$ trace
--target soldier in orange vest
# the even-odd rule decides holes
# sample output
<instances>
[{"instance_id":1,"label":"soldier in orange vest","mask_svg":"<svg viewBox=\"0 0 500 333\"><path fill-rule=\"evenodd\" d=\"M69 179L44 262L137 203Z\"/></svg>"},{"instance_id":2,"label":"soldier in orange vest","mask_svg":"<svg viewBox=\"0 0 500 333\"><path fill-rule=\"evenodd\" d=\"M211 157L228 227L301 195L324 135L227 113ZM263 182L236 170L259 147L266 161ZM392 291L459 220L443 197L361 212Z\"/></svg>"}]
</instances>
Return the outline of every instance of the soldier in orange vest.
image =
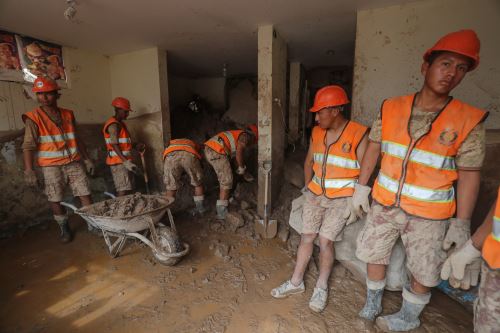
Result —
<instances>
[{"instance_id":1,"label":"soldier in orange vest","mask_svg":"<svg viewBox=\"0 0 500 333\"><path fill-rule=\"evenodd\" d=\"M317 92L313 107L309 110L315 113L319 125L313 128L308 152L304 165L305 182L306 186L303 190L305 197L302 216L303 224L300 244L298 248L296 265L292 277L281 285L271 291L271 295L276 298L283 298L289 295L305 292L305 288L303 280L304 273L312 254L314 241L319 233L320 255L320 267L319 276L310 301L309 306L314 312L322 312L326 306L328 295L328 281L334 261L334 255L333 242L341 240L344 227L358 220L351 202L351 197L360 172L360 163L368 143L366 126L347 120L342 113L343 108L349 101L343 88L334 85L324 87Z\"/></svg>"},{"instance_id":2,"label":"soldier in orange vest","mask_svg":"<svg viewBox=\"0 0 500 333\"><path fill-rule=\"evenodd\" d=\"M130 103L128 99L121 97L115 97L111 104L115 110L115 115L107 120L103 128L103 133L107 150L106 164L109 165L117 194L117 196L124 196L133 190L133 179L131 173L138 173L138 167L132 161L132 149L133 147L130 134L124 121L128 116L131 111ZM136 148L141 151L145 146L141 143L137 143Z\"/></svg>"},{"instance_id":3,"label":"soldier in orange vest","mask_svg":"<svg viewBox=\"0 0 500 333\"><path fill-rule=\"evenodd\" d=\"M204 192L202 182L203 173L200 161L202 156L199 151L199 147L194 141L187 139L173 139L165 149L163 153L164 165L164 174L163 179L167 191L165 196L174 198L179 186L179 181L184 171L189 176L191 184L194 188L194 194L193 199L196 207L190 213L202 215L206 210L204 203Z\"/></svg>"},{"instance_id":4,"label":"soldier in orange vest","mask_svg":"<svg viewBox=\"0 0 500 333\"><path fill-rule=\"evenodd\" d=\"M25 166L25 180L28 185L37 186L37 179L34 169L35 160L41 169L45 187L44 191L48 198L55 219L61 230L60 240L64 243L71 241L72 237L68 222L68 217L65 210L60 204L63 198L65 185L69 184L74 196L79 197L82 205L88 205L92 203L89 181L85 172L84 165L88 173L93 174L94 166L88 155L84 144L77 136L73 111L58 107L57 102L60 96L58 84L50 78L38 77L34 82L32 91L36 93L36 97L40 106L32 111L23 114L22 118L25 124L25 132L24 141L22 146Z\"/></svg>"},{"instance_id":5,"label":"soldier in orange vest","mask_svg":"<svg viewBox=\"0 0 500 333\"><path fill-rule=\"evenodd\" d=\"M355 209L368 212L367 221L358 238L356 256L367 264L367 297L365 305L359 314L363 319L374 320L382 311L381 301L385 284L385 273L394 244L400 236L406 249L406 266L411 274L409 284L403 288L403 302L399 313L376 318L377 326L386 331L407 331L420 326L419 316L432 297L429 289L439 284L441 268L446 258L446 251L452 247L459 248L470 239L470 220L477 197L480 179L480 169L484 160L485 144L484 140L485 132L483 123L488 113L449 96L450 92L460 83L467 73L478 66L480 42L473 30L463 30L447 34L423 55L424 61L421 69L425 81L420 92L411 95L387 99L382 104L380 115L374 123L369 137L370 142L363 160L359 181L352 199ZM373 187L372 194L374 201L370 210L368 199L371 189L367 184L380 156L382 156L381 168ZM457 196L453 186L457 180Z\"/></svg>"},{"instance_id":6,"label":"soldier in orange vest","mask_svg":"<svg viewBox=\"0 0 500 333\"><path fill-rule=\"evenodd\" d=\"M228 201L233 182L233 177L231 165L231 158L235 157L238 166L236 173L244 178L248 182L252 182L254 179L252 175L247 172L244 157L244 153L247 148L257 143L258 135L258 130L257 125L253 124L247 126L246 130L234 130L221 132L205 142L204 154L208 162L214 169L218 179L220 187L220 194L216 204L217 219L224 220L228 210Z\"/></svg>"},{"instance_id":7,"label":"soldier in orange vest","mask_svg":"<svg viewBox=\"0 0 500 333\"><path fill-rule=\"evenodd\" d=\"M474 331L477 333L489 333L498 332L500 328L500 187L499 189L496 204L492 206L490 211L482 225L477 230L472 237L461 247L450 255L443 266L440 277L444 280L450 280L450 284L463 289L467 289L472 285L476 285L481 265L481 254L483 258L481 273L481 281L478 294L478 300L474 310Z\"/></svg>"}]
</instances>

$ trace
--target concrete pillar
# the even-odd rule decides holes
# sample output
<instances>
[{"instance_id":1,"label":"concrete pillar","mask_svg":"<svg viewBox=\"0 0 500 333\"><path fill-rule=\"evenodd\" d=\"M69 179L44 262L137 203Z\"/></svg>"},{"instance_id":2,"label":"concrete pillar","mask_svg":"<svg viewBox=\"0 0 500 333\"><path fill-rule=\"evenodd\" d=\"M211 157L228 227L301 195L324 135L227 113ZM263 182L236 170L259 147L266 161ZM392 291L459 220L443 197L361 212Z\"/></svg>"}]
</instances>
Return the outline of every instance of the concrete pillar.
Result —
<instances>
[{"instance_id":1,"label":"concrete pillar","mask_svg":"<svg viewBox=\"0 0 500 333\"><path fill-rule=\"evenodd\" d=\"M290 62L289 83L289 110L288 127L289 125L288 142L291 143L295 143L300 137L300 130L302 118L301 109L301 99L303 84L302 85L303 78L302 67L300 62Z\"/></svg>"},{"instance_id":2,"label":"concrete pillar","mask_svg":"<svg viewBox=\"0 0 500 333\"><path fill-rule=\"evenodd\" d=\"M259 168L258 177L258 213L263 216L265 179L265 173L262 167L263 163L271 162L272 167L269 197L270 205L277 200L283 179L284 150L286 145L285 138L285 116L286 94L287 50L287 45L274 29L272 25L258 27L258 120L259 132L258 155Z\"/></svg>"}]
</instances>

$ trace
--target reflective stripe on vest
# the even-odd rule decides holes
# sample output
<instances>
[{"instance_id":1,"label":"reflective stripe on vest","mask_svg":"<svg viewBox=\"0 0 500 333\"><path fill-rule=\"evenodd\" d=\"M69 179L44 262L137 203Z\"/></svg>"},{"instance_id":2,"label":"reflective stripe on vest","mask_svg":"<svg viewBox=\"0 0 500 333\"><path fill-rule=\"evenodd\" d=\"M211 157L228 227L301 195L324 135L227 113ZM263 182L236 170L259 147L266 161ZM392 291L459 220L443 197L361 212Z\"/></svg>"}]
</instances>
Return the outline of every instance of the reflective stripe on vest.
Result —
<instances>
[{"instance_id":1,"label":"reflective stripe on vest","mask_svg":"<svg viewBox=\"0 0 500 333\"><path fill-rule=\"evenodd\" d=\"M78 151L74 125L74 117L72 111L59 108L61 120L60 126L55 123L42 109L38 108L23 115L23 120L29 117L37 126L38 130L37 153L37 162L41 167L50 166L63 165L80 160L80 155Z\"/></svg>"},{"instance_id":2,"label":"reflective stripe on vest","mask_svg":"<svg viewBox=\"0 0 500 333\"><path fill-rule=\"evenodd\" d=\"M313 156L313 169L314 175L311 181L308 185L308 189L313 193L317 195L324 195L328 198L335 198L352 196L354 189L360 170L360 165L357 159L356 151L359 144L368 129L362 125L349 121L345 126L336 142L332 143L327 147L325 143L326 139L327 131L317 126L313 129L311 140Z\"/></svg>"},{"instance_id":3,"label":"reflective stripe on vest","mask_svg":"<svg viewBox=\"0 0 500 333\"><path fill-rule=\"evenodd\" d=\"M428 219L443 220L452 217L456 210L455 193L453 185L458 177L455 162L455 158L462 143L477 124L485 118L486 113L455 99L451 99L445 107L439 113L430 126L428 132L419 138L413 139L408 131L414 103L415 95L409 95L395 98L384 101L381 112L382 122L382 134L381 147L382 157L380 173L374 185L372 194L374 199L382 205L399 207L409 214Z\"/></svg>"},{"instance_id":4,"label":"reflective stripe on vest","mask_svg":"<svg viewBox=\"0 0 500 333\"><path fill-rule=\"evenodd\" d=\"M500 269L500 187L499 189L493 219L492 231L483 244L482 255L485 261L490 268L496 270Z\"/></svg>"},{"instance_id":5,"label":"reflective stripe on vest","mask_svg":"<svg viewBox=\"0 0 500 333\"><path fill-rule=\"evenodd\" d=\"M402 195L421 201L434 202L438 203L451 202L454 200L454 188L452 187L448 190L434 190L412 185L404 183L401 194ZM399 186L399 182L387 176L381 172L379 172L376 183L392 193L397 193Z\"/></svg>"},{"instance_id":6,"label":"reflective stripe on vest","mask_svg":"<svg viewBox=\"0 0 500 333\"><path fill-rule=\"evenodd\" d=\"M193 141L188 139L173 139L175 140L171 140L169 146L166 147L163 154L163 156L164 160L166 156L171 153L177 151L182 151L190 153L194 155L199 159L201 159L201 155L198 150L197 144Z\"/></svg>"},{"instance_id":7,"label":"reflective stripe on vest","mask_svg":"<svg viewBox=\"0 0 500 333\"><path fill-rule=\"evenodd\" d=\"M413 162L422 164L433 168L440 169L444 169L455 170L456 168L455 161L453 157L446 156L440 155L434 153L419 149L416 148L412 150L409 159ZM382 152L401 159L405 158L409 147L392 142L386 141L382 141L381 146L381 150Z\"/></svg>"},{"instance_id":8,"label":"reflective stripe on vest","mask_svg":"<svg viewBox=\"0 0 500 333\"><path fill-rule=\"evenodd\" d=\"M360 169L360 165L358 161L357 160L353 160L341 157L339 156L329 155L328 154L326 163L329 165L334 165L342 168L351 169ZM313 157L315 163L323 163L324 156L323 154L315 153Z\"/></svg>"},{"instance_id":9,"label":"reflective stripe on vest","mask_svg":"<svg viewBox=\"0 0 500 333\"><path fill-rule=\"evenodd\" d=\"M119 121L114 117L110 117L106 122L103 128L103 133L106 145L107 152L106 163L108 165L113 165L122 164L123 162L119 155L115 151L111 142L111 137L107 130L110 125L116 123L120 125L120 130L118 134L118 145L120 150L122 154L127 160L131 160L132 156L131 152L132 148L131 138L125 123Z\"/></svg>"},{"instance_id":10,"label":"reflective stripe on vest","mask_svg":"<svg viewBox=\"0 0 500 333\"><path fill-rule=\"evenodd\" d=\"M324 187L330 189L334 189L353 188L354 190L354 187L357 182L357 180L351 179L324 179ZM318 185L322 184L321 183L321 179L315 176L313 176L312 181Z\"/></svg>"}]
</instances>

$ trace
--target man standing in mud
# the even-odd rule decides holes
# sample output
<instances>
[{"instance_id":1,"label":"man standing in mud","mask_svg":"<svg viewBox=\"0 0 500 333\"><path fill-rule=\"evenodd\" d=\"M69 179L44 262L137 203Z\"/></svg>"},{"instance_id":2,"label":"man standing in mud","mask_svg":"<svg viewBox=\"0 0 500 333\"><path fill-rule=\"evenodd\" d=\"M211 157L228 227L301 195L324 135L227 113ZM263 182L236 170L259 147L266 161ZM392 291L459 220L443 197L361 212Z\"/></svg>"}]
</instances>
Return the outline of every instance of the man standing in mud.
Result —
<instances>
[{"instance_id":1,"label":"man standing in mud","mask_svg":"<svg viewBox=\"0 0 500 333\"><path fill-rule=\"evenodd\" d=\"M406 265L410 273L410 283L403 288L403 302L399 312L376 318L377 327L385 331L407 331L420 326L419 316L431 297L430 289L440 283L440 270L446 258L446 251L452 247L459 248L470 238L470 220L479 189L480 173L485 151L484 143L485 131L483 123L488 113L451 97L450 92L460 83L467 73L478 66L480 42L475 32L471 30L463 30L447 34L423 55L424 60L421 71L424 76L424 83L420 92L410 95L388 99L383 102L379 116L373 124L368 148L363 159L359 181L352 199L355 209L368 212L367 221L358 238L356 256L367 264L367 296L365 305L359 314L363 319L374 320L382 311L382 297L385 284L386 269L396 240L401 236L407 255ZM381 154L381 168L373 187L373 204L369 210L369 195L372 190L367 184ZM458 178L456 200L454 184Z\"/></svg>"},{"instance_id":2,"label":"man standing in mud","mask_svg":"<svg viewBox=\"0 0 500 333\"><path fill-rule=\"evenodd\" d=\"M282 298L305 291L303 279L305 271L312 254L314 242L319 233L320 257L320 267L319 276L310 301L309 306L314 312L322 312L326 306L328 295L328 281L334 261L334 255L333 242L341 240L344 227L358 220L351 204L351 198L359 175L360 167L359 162L363 157L368 141L366 134L367 128L355 122L347 120L342 113L344 107L349 101L343 88L334 85L324 87L317 92L313 107L309 110L315 113L315 118L319 125L313 128L308 152L304 164L305 186L305 199L302 216L303 224L300 243L298 248L296 265L291 279L271 291L271 295L276 298Z\"/></svg>"},{"instance_id":3,"label":"man standing in mud","mask_svg":"<svg viewBox=\"0 0 500 333\"><path fill-rule=\"evenodd\" d=\"M23 114L22 118L25 123L25 132L24 141L22 146L25 166L25 182L31 186L37 186L37 179L34 169L35 159L42 171L46 195L50 204L54 217L61 230L60 240L64 243L70 242L72 237L68 222L68 217L65 210L60 203L63 199L65 184L69 184L74 196L79 197L82 205L88 205L92 203L89 181L81 162L82 158L88 173L93 174L95 166L88 156L86 149L83 143L77 136L73 111L58 107L57 102L60 96L58 84L50 78L40 77L34 81L33 90L40 106L32 111Z\"/></svg>"},{"instance_id":4,"label":"man standing in mud","mask_svg":"<svg viewBox=\"0 0 500 333\"><path fill-rule=\"evenodd\" d=\"M205 147L204 151L206 160L213 167L218 179L220 188L219 199L216 204L217 219L224 220L228 211L229 199L230 194L233 184L233 175L231 165L231 159L235 156L237 167L236 173L241 176L248 182L253 182L254 178L247 170L244 158L245 152L247 149L257 143L258 137L258 127L254 124L250 124L243 130L233 130L221 132L205 142Z\"/></svg>"}]
</instances>

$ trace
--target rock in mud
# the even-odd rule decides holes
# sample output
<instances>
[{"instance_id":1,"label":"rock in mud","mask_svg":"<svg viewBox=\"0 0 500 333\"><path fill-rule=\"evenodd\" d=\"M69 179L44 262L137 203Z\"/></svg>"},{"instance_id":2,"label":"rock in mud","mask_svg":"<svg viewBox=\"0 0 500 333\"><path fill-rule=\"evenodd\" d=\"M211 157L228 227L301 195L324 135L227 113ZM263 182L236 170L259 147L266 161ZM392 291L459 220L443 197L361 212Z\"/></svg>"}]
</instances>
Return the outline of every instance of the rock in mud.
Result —
<instances>
[{"instance_id":1,"label":"rock in mud","mask_svg":"<svg viewBox=\"0 0 500 333\"><path fill-rule=\"evenodd\" d=\"M245 224L245 221L242 215L236 212L231 212L227 213L226 218L225 220L230 231L234 232Z\"/></svg>"},{"instance_id":2,"label":"rock in mud","mask_svg":"<svg viewBox=\"0 0 500 333\"><path fill-rule=\"evenodd\" d=\"M227 257L229 252L229 246L225 243L219 243L214 245L214 255L216 255L218 257L223 258L223 259Z\"/></svg>"}]
</instances>

